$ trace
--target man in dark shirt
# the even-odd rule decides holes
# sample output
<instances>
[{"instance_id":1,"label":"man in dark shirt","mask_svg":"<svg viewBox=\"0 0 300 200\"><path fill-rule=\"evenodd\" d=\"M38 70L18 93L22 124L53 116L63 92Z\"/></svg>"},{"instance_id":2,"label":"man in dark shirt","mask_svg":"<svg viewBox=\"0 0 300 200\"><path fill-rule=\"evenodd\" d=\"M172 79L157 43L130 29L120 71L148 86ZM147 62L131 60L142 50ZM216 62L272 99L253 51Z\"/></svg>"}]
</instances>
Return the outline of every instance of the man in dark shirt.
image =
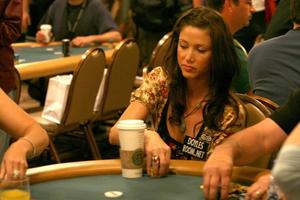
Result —
<instances>
[{"instance_id":1,"label":"man in dark shirt","mask_svg":"<svg viewBox=\"0 0 300 200\"><path fill-rule=\"evenodd\" d=\"M74 46L84 46L92 43L115 42L119 42L121 39L121 35L118 29L116 24L113 20L110 14L99 0L56 0L50 7L45 16L41 21L40 24L51 24L55 40L59 41L66 38L71 39ZM38 31L36 35L36 40L39 42L43 42L45 38L41 31Z\"/></svg>"},{"instance_id":2,"label":"man in dark shirt","mask_svg":"<svg viewBox=\"0 0 300 200\"><path fill-rule=\"evenodd\" d=\"M300 122L300 88L297 91L290 95L288 102L282 107L273 113L270 118L267 118L255 125L239 132L230 137L221 145L217 146L205 165L204 170L204 186L206 199L215 199L217 188L221 186L222 200L227 196L233 167L235 165L245 165L251 163L261 156L271 152L279 148L293 128Z\"/></svg>"},{"instance_id":3,"label":"man in dark shirt","mask_svg":"<svg viewBox=\"0 0 300 200\"><path fill-rule=\"evenodd\" d=\"M297 6L293 6L292 12L289 8L289 14L287 18L293 22L293 27L285 34L266 41L256 46L250 51L248 60L249 66L249 73L252 91L256 95L268 98L269 99L281 106L286 102L290 93L300 87L300 47L300 43L294 41L299 41L300 37L300 4Z\"/></svg>"}]
</instances>

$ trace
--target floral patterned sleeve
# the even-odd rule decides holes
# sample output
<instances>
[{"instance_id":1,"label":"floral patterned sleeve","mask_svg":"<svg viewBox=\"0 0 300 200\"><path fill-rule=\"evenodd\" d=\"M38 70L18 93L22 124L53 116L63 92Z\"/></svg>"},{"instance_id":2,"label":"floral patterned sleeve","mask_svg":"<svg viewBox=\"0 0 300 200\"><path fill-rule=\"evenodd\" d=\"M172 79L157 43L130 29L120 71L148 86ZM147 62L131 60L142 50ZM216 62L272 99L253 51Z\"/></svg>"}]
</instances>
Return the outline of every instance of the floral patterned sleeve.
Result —
<instances>
[{"instance_id":1,"label":"floral patterned sleeve","mask_svg":"<svg viewBox=\"0 0 300 200\"><path fill-rule=\"evenodd\" d=\"M146 76L144 80L142 85L132 93L131 98L131 102L135 101L139 101L147 107L151 114L153 119L154 125L156 127L160 120L160 117L163 109L166 103L168 96L168 91L167 76L166 74L161 67L156 67Z\"/></svg>"},{"instance_id":2,"label":"floral patterned sleeve","mask_svg":"<svg viewBox=\"0 0 300 200\"><path fill-rule=\"evenodd\" d=\"M246 112L242 104L238 101L237 101L233 98L238 107L238 113L236 113L233 107L229 105L226 105L224 110L223 119L220 123L220 131L216 131L209 129L205 126L207 132L212 132L209 134L214 135L211 147L208 153L208 155L210 155L216 146L223 142L226 138L235 133L245 128L246 122Z\"/></svg>"}]
</instances>

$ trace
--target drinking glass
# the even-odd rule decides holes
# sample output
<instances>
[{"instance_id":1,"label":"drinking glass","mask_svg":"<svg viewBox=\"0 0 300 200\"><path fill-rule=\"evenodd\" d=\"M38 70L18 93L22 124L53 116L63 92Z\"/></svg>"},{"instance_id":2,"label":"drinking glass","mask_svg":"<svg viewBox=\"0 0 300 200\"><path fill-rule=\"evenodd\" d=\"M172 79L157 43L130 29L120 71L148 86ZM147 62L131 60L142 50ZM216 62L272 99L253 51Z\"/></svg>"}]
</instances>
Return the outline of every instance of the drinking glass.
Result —
<instances>
[{"instance_id":1,"label":"drinking glass","mask_svg":"<svg viewBox=\"0 0 300 200\"><path fill-rule=\"evenodd\" d=\"M25 177L21 179L4 179L0 180L0 200L30 200L30 187L29 178L27 177Z\"/></svg>"}]
</instances>

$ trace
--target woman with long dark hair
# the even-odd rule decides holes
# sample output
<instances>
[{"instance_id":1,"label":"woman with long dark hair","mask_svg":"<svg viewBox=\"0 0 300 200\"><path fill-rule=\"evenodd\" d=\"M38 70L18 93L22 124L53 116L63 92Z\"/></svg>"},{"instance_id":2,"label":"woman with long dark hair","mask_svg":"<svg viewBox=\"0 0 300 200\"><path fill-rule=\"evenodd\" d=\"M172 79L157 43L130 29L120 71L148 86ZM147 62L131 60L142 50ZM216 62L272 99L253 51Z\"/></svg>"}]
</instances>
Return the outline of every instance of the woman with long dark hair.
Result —
<instances>
[{"instance_id":1,"label":"woman with long dark hair","mask_svg":"<svg viewBox=\"0 0 300 200\"><path fill-rule=\"evenodd\" d=\"M147 172L152 175L161 176L167 173L170 159L193 159L206 160L216 146L233 133L244 127L245 112L242 106L230 91L232 79L239 71L239 62L235 51L232 37L221 16L216 12L208 8L202 7L189 10L178 19L173 29L170 49L166 57L164 66L154 68L147 76L140 88L133 92L130 105L119 119L142 119L151 118L153 130L146 130L145 135L145 149L147 161ZM110 143L119 145L118 130L114 125L110 133ZM158 158L160 166L155 175L151 169L152 158Z\"/></svg>"}]
</instances>

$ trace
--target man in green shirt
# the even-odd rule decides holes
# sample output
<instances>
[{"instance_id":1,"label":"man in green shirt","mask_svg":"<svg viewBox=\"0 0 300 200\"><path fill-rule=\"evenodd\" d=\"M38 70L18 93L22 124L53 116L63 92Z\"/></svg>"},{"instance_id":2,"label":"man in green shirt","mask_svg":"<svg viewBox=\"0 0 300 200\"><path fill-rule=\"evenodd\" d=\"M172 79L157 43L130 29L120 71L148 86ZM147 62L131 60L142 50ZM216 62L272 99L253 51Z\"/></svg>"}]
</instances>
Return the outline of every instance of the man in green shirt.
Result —
<instances>
[{"instance_id":1,"label":"man in green shirt","mask_svg":"<svg viewBox=\"0 0 300 200\"><path fill-rule=\"evenodd\" d=\"M239 30L245 26L249 25L252 13L254 11L252 5L252 1L250 0L206 0L206 6L210 7L214 9L220 13L227 24L232 34L232 35ZM247 53L240 43L235 39L235 48L237 53L240 60L241 68L240 73L233 81L233 88L236 92L243 93L247 93L250 89L248 69Z\"/></svg>"}]
</instances>

